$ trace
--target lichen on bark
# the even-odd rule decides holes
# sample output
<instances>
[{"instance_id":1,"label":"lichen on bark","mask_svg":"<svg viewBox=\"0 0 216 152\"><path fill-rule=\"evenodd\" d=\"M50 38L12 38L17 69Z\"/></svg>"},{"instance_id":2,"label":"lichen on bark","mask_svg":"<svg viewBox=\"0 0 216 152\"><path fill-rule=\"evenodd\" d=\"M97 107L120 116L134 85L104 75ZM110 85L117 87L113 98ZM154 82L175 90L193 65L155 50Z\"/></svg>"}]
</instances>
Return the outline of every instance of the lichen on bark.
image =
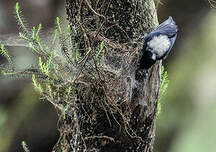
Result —
<instances>
[{"instance_id":1,"label":"lichen on bark","mask_svg":"<svg viewBox=\"0 0 216 152\"><path fill-rule=\"evenodd\" d=\"M157 63L148 71L138 71L137 67L141 53L140 51L143 42L139 40L142 35L151 31L158 25L157 17L154 0L66 0L66 7L68 19L72 30L72 41L78 44L79 52L81 56L85 57L85 63L90 62L90 54L98 49L98 45L103 41L105 49L100 67L94 66L97 72L92 75L90 67L86 65L80 69L81 73L78 80L83 80L78 82L73 86L75 91L76 96L67 113L65 117L59 114L59 124L60 138L53 151L57 152L58 150L65 151L136 151L151 152L153 148L158 95L160 84L160 71L161 63ZM145 74L142 77L136 77L137 73Z\"/></svg>"}]
</instances>

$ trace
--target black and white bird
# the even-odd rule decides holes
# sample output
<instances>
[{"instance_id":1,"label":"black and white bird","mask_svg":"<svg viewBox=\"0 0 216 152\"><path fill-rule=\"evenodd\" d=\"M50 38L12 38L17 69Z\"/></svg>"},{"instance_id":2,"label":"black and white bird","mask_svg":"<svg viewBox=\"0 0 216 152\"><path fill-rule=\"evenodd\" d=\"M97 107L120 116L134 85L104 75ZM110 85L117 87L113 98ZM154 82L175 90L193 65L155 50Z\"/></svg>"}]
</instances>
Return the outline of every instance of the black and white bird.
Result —
<instances>
[{"instance_id":1,"label":"black and white bird","mask_svg":"<svg viewBox=\"0 0 216 152\"><path fill-rule=\"evenodd\" d=\"M148 69L158 60L165 59L168 55L176 39L178 30L177 26L171 16L167 19L167 20L162 23L155 29L146 36L144 40L145 40L144 43L142 50L142 56L140 60L139 69Z\"/></svg>"}]
</instances>

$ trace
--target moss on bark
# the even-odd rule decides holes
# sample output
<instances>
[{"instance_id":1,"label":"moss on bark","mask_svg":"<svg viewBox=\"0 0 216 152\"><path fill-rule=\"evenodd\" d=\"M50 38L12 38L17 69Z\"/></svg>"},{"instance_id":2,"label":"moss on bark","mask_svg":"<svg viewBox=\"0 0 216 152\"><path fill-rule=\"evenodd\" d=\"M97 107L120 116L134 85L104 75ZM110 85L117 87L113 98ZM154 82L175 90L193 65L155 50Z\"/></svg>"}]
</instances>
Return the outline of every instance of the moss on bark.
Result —
<instances>
[{"instance_id":1,"label":"moss on bark","mask_svg":"<svg viewBox=\"0 0 216 152\"><path fill-rule=\"evenodd\" d=\"M91 82L91 77L83 76L89 85L80 85L76 88L77 94L77 102L72 106L74 112L63 117L59 113L60 119L59 128L61 136L53 151L57 152L58 150L65 151L119 151L135 151L152 152L155 133L155 122L160 81L160 71L161 63L158 63L154 66L146 73L146 71L137 71L137 64L139 64L140 50L142 46L142 41L138 41L142 35L154 29L158 24L154 0L66 0L66 8L69 22L73 32L72 41L77 43L81 54L84 57L89 50L97 50L99 45L103 40L105 49L103 62L103 66L98 71L99 75L97 81ZM136 73L141 73L142 77L135 77Z\"/></svg>"}]
</instances>

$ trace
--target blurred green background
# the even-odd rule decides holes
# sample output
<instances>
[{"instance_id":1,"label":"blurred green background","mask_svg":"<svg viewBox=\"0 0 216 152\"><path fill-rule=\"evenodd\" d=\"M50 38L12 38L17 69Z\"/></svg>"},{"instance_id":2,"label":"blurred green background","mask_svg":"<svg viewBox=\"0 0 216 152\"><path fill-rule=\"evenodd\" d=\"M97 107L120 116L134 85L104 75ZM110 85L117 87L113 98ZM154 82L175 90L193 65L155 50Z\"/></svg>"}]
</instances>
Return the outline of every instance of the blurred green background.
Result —
<instances>
[{"instance_id":1,"label":"blurred green background","mask_svg":"<svg viewBox=\"0 0 216 152\"><path fill-rule=\"evenodd\" d=\"M175 44L167 60L163 63L168 73L170 81L170 85L167 94L162 101L162 111L157 121L156 138L154 152L211 152L215 151L216 137L216 131L215 133L216 123L215 119L216 113L216 10L213 9L207 0L162 0L158 8L158 17L160 22L168 18L168 16L172 16L176 22L179 28L179 33ZM29 146L30 152L46 152L50 151L57 140L59 135L56 124L58 120L55 109L47 102L41 101L38 96L33 90L30 79L0 79L0 152L22 152L21 141L25 140ZM54 21L56 16L63 16L65 12L64 8L64 4L62 0L20 0L20 4L23 9L24 15L30 26L42 23L45 29L48 30L54 26ZM0 0L0 35L5 34L18 33L18 27L12 13L16 1ZM16 63L22 68L28 66L33 59L29 51L19 47L9 47L10 53L17 56ZM2 63L2 58L0 58L0 63Z\"/></svg>"}]
</instances>

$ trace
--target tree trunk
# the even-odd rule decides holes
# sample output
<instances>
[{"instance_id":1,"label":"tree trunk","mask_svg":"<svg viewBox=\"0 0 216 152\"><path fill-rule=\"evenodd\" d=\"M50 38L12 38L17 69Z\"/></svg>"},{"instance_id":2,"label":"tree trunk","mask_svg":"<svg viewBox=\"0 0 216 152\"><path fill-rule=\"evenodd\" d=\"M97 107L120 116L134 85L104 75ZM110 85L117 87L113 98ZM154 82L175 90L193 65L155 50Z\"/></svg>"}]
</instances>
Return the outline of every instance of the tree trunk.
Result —
<instances>
[{"instance_id":1,"label":"tree trunk","mask_svg":"<svg viewBox=\"0 0 216 152\"><path fill-rule=\"evenodd\" d=\"M59 113L59 124L60 138L53 151L86 151L123 152L128 151L141 152L149 152L153 151L153 146L155 135L155 124L160 83L160 73L161 63L157 63L147 71L138 71L137 69L141 53L140 50L142 46L143 42L141 41L144 34L154 29L158 24L154 0L66 0L66 7L69 23L72 29L72 41L78 43L79 52L81 56L85 57L85 63L82 71L82 76L83 84L77 83L76 90L77 94L75 103L69 108L70 110L64 118ZM95 66L97 78L88 77L88 71L91 71L87 63L91 58L89 54L97 50L101 42L104 42L104 54L101 67Z\"/></svg>"}]
</instances>

